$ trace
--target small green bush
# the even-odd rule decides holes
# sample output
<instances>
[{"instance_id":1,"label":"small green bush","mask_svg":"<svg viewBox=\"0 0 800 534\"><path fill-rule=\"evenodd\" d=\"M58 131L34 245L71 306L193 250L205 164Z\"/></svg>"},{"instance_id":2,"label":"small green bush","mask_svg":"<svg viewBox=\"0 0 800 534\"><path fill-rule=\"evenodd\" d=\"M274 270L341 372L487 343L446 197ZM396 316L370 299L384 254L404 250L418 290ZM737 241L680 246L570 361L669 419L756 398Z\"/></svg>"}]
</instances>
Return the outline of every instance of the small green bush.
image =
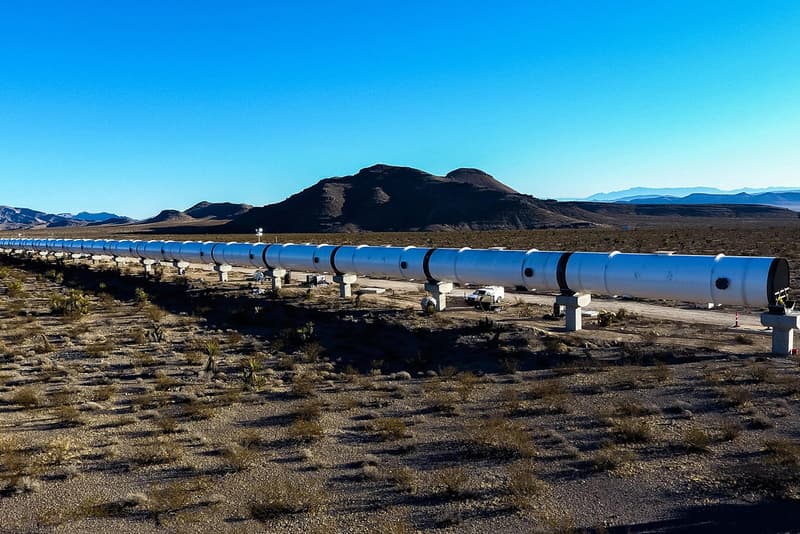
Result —
<instances>
[{"instance_id":1,"label":"small green bush","mask_svg":"<svg viewBox=\"0 0 800 534\"><path fill-rule=\"evenodd\" d=\"M78 317L89 313L91 305L88 297L82 292L78 290L72 289L65 294L55 293L51 295L49 304L51 312L54 314L70 317Z\"/></svg>"}]
</instances>

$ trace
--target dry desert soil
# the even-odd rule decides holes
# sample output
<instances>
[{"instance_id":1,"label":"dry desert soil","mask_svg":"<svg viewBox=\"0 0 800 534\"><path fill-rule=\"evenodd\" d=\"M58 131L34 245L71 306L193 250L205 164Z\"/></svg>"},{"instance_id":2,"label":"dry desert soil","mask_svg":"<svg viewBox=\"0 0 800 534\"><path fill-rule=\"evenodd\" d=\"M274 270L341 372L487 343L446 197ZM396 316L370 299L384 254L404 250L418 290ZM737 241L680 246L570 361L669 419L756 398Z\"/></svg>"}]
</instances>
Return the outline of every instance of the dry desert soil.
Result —
<instances>
[{"instance_id":1,"label":"dry desert soil","mask_svg":"<svg viewBox=\"0 0 800 534\"><path fill-rule=\"evenodd\" d=\"M340 300L335 286L307 288L298 279L275 295L253 279L251 272L234 271L228 283L218 283L213 272L197 269L182 278L166 266L146 280L138 267L1 257L0 274L0 532L421 532L790 532L800 530L800 371L797 359L769 355L770 335L757 325L757 309L692 310L678 303L596 300L597 318L585 319L585 330L567 334L545 297L509 294L503 309L488 313L464 307L456 297L450 310L428 317L418 310L423 291L413 284L360 281L361 285L389 285L388 292ZM583 231L347 236L348 240L392 242L491 244L565 249L678 250L682 252L786 255L797 272L796 227L626 232ZM744 326L732 328L736 310Z\"/></svg>"}]
</instances>

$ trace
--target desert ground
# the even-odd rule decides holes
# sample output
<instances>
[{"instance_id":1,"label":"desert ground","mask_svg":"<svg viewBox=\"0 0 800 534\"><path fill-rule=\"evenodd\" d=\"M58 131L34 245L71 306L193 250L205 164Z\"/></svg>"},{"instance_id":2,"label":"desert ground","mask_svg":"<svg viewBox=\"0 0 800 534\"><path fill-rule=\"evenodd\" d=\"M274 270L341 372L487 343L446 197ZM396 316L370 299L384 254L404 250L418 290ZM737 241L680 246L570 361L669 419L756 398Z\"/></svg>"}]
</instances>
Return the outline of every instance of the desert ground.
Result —
<instances>
[{"instance_id":1,"label":"desert ground","mask_svg":"<svg viewBox=\"0 0 800 534\"><path fill-rule=\"evenodd\" d=\"M337 287L305 287L299 278L275 294L254 280L250 272L234 271L228 283L219 283L214 272L198 269L181 278L167 266L145 279L140 266L0 258L0 532L418 532L788 532L800 530L800 371L797 358L769 355L770 336L758 323L758 310L736 309L696 310L681 303L595 298L596 318L584 318L584 331L566 334L561 321L553 317L550 296L508 293L504 308L490 313L467 308L454 296L449 310L427 317L418 309L423 293L416 284L360 280L361 286L384 286L388 291L339 300ZM674 250L681 253L778 255L789 258L796 289L800 268L799 225L740 225L730 222L717 228L267 236L280 241L629 251ZM158 236L186 239L251 240L251 236ZM80 237L113 237L100 232L82 228ZM732 327L738 310L742 326ZM76 235L69 228L55 235Z\"/></svg>"}]
</instances>

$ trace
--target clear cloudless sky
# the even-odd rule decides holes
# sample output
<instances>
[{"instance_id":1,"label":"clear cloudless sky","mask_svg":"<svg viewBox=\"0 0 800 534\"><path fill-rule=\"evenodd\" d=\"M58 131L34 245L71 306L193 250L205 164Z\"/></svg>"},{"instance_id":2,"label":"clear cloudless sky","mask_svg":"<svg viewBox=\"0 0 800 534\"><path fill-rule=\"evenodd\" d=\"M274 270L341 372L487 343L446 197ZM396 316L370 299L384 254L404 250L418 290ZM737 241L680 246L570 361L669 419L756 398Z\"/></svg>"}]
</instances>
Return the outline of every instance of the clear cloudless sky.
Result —
<instances>
[{"instance_id":1,"label":"clear cloudless sky","mask_svg":"<svg viewBox=\"0 0 800 534\"><path fill-rule=\"evenodd\" d=\"M199 200L245 202L258 205L279 201L325 177L350 174L377 162L411 166L441 175L457 167L479 167L520 191L540 197L575 197L636 186L800 186L800 2L794 1L479 1L292 1L114 0L32 1L0 0L0 204L57 212L107 210L143 219L165 208L185 209Z\"/></svg>"}]
</instances>

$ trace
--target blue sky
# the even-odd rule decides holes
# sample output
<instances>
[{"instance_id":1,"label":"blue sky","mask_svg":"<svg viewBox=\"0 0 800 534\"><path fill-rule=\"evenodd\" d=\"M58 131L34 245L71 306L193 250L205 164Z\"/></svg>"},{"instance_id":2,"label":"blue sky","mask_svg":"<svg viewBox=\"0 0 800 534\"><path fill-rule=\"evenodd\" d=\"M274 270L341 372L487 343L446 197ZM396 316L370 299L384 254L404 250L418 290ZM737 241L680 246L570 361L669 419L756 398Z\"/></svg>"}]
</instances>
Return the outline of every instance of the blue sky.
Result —
<instances>
[{"instance_id":1,"label":"blue sky","mask_svg":"<svg viewBox=\"0 0 800 534\"><path fill-rule=\"evenodd\" d=\"M520 191L541 197L575 197L636 186L800 186L800 2L783 2L601 2L343 1L339 2L125 1L20 2L0 0L0 203L55 212L108 210L136 217L150 216L165 208L185 208L200 200L245 202L257 205L278 201L324 177L349 174L377 162L414 166L440 175L458 167L480 167Z\"/></svg>"}]
</instances>

